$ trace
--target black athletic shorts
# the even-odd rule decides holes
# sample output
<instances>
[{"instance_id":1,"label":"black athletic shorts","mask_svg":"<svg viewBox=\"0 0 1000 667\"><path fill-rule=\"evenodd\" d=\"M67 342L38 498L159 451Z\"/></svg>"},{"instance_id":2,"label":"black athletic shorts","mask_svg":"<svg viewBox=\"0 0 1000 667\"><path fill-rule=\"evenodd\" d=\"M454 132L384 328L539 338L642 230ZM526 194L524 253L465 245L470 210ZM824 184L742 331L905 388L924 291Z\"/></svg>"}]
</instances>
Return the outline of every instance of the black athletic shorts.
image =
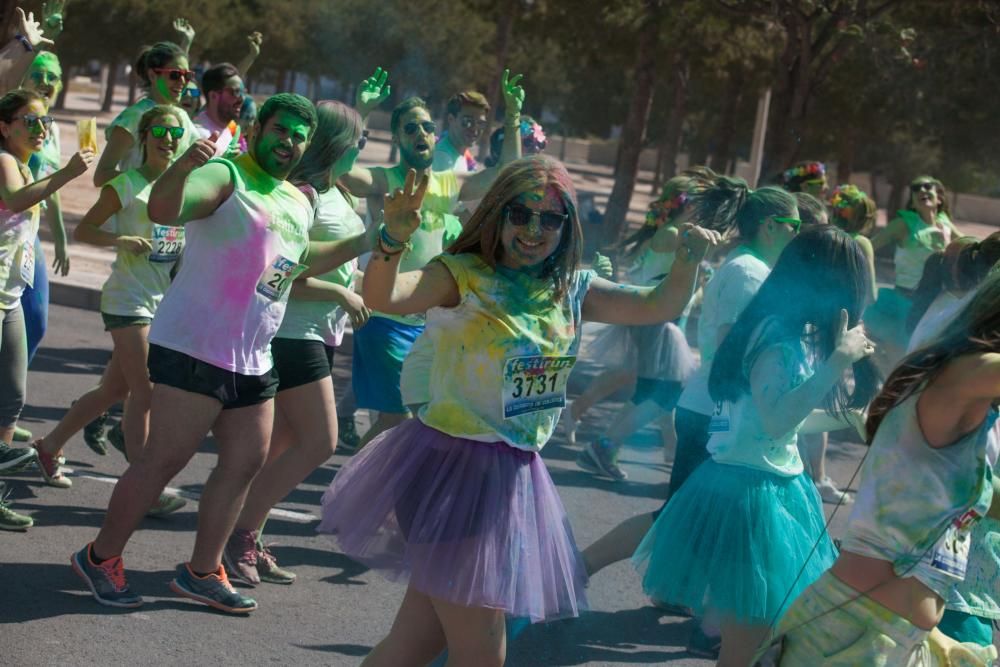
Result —
<instances>
[{"instance_id":1,"label":"black athletic shorts","mask_svg":"<svg viewBox=\"0 0 1000 667\"><path fill-rule=\"evenodd\" d=\"M330 377L336 348L325 344L321 341L284 338L274 338L271 343L271 350L279 383L277 391L280 392Z\"/></svg>"},{"instance_id":2,"label":"black athletic shorts","mask_svg":"<svg viewBox=\"0 0 1000 667\"><path fill-rule=\"evenodd\" d=\"M150 344L147 364L151 382L155 384L162 384L193 393L209 396L221 402L224 409L242 408L262 403L274 397L277 391L278 379L274 369L260 376L245 375L217 367L177 351L155 344Z\"/></svg>"}]
</instances>

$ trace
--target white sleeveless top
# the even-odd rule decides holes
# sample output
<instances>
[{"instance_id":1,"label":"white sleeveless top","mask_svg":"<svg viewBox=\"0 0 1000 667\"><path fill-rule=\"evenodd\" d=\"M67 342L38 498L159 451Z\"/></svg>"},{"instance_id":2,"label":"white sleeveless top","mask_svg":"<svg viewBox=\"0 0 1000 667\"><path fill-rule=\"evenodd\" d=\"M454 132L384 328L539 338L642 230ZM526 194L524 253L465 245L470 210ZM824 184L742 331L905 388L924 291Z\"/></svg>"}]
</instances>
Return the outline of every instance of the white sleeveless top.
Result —
<instances>
[{"instance_id":1,"label":"white sleeveless top","mask_svg":"<svg viewBox=\"0 0 1000 667\"><path fill-rule=\"evenodd\" d=\"M312 218L312 208L304 195L288 182L274 182L274 189L266 194L249 190L238 165L251 157L245 155L232 162L222 159L214 160L229 167L234 183L234 193L209 217L185 224L186 244L180 270L157 310L149 335L150 342L185 354L217 367L245 375L262 375L272 368L269 346L283 318L291 282L305 267L300 264L308 250L308 231Z\"/></svg>"}]
</instances>

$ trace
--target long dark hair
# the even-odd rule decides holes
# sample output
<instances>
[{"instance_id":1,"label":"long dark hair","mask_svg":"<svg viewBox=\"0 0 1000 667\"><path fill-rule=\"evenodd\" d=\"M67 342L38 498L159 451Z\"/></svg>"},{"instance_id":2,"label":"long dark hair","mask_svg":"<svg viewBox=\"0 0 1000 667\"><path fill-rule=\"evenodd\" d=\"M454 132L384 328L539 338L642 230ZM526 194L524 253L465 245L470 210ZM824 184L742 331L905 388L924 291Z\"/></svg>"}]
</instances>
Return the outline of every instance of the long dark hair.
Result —
<instances>
[{"instance_id":1,"label":"long dark hair","mask_svg":"<svg viewBox=\"0 0 1000 667\"><path fill-rule=\"evenodd\" d=\"M309 145L302 158L292 171L288 180L297 185L310 184L319 194L328 191L330 187L330 173L333 166L347 150L357 145L362 133L363 126L361 118L356 110L338 101L327 100L316 103L317 125Z\"/></svg>"},{"instance_id":2,"label":"long dark hair","mask_svg":"<svg viewBox=\"0 0 1000 667\"><path fill-rule=\"evenodd\" d=\"M552 281L556 299L561 300L567 295L573 276L579 265L582 252L582 231L577 210L576 192L569 174L561 162L542 153L514 160L503 168L459 236L447 250L450 254L477 253L489 266L495 267L502 251L501 236L505 207L521 194L538 189L554 188L559 194L569 218L562 230L561 240L555 251L545 261L540 278Z\"/></svg>"},{"instance_id":3,"label":"long dark hair","mask_svg":"<svg viewBox=\"0 0 1000 667\"><path fill-rule=\"evenodd\" d=\"M996 232L981 241L971 237L961 237L952 241L944 250L933 253L925 262L920 282L914 292L911 309L907 319L907 329L912 332L935 299L945 290L957 292L966 292L976 287L988 274L992 268L1000 259L1000 232Z\"/></svg>"},{"instance_id":4,"label":"long dark hair","mask_svg":"<svg viewBox=\"0 0 1000 667\"><path fill-rule=\"evenodd\" d=\"M993 273L986 278L971 300L934 341L904 358L890 375L881 391L871 404L866 425L867 443L871 443L886 414L892 409L934 381L949 363L965 355L1000 352L1000 273Z\"/></svg>"},{"instance_id":5,"label":"long dark hair","mask_svg":"<svg viewBox=\"0 0 1000 667\"><path fill-rule=\"evenodd\" d=\"M859 245L845 232L829 225L807 228L789 243L755 296L742 313L719 348L713 361L709 384L712 400L734 402L742 396L750 393L749 372L759 355L772 344L783 341L797 345L804 342L810 356L818 361L826 360L834 350L839 329L841 309L848 311L848 327L855 327L859 322L871 287L869 271L865 256ZM843 377L825 398L824 407L830 415L844 415L850 408L863 408L877 391L878 373L872 359L866 358L854 363L854 391L850 392Z\"/></svg>"},{"instance_id":6,"label":"long dark hair","mask_svg":"<svg viewBox=\"0 0 1000 667\"><path fill-rule=\"evenodd\" d=\"M692 198L695 218L701 226L719 231L727 232L736 229L744 240L753 240L758 234L764 220L772 216L782 216L798 212L798 204L792 194L781 188L774 186L767 186L754 190L742 178L718 177L713 185L693 194Z\"/></svg>"},{"instance_id":7,"label":"long dark hair","mask_svg":"<svg viewBox=\"0 0 1000 667\"><path fill-rule=\"evenodd\" d=\"M23 107L31 102L36 100L44 102L39 94L26 89L15 89L3 95L0 99L0 120L8 124L15 121L15 114ZM5 141L1 134L0 137L0 147L6 148Z\"/></svg>"},{"instance_id":8,"label":"long dark hair","mask_svg":"<svg viewBox=\"0 0 1000 667\"><path fill-rule=\"evenodd\" d=\"M186 52L173 42L164 41L158 42L143 50L137 60L135 68L141 87L148 89L151 84L150 72L155 69L162 68L177 58L187 56Z\"/></svg>"}]
</instances>

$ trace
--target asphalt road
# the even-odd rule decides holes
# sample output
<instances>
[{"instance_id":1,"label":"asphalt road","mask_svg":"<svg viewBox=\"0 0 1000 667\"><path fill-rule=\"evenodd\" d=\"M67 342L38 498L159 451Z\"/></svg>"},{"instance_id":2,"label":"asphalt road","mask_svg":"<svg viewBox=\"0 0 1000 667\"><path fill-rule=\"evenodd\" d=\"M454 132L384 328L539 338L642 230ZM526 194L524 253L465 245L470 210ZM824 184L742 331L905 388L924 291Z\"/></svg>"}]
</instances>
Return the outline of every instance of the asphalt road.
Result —
<instances>
[{"instance_id":1,"label":"asphalt road","mask_svg":"<svg viewBox=\"0 0 1000 667\"><path fill-rule=\"evenodd\" d=\"M66 450L74 486L68 491L45 486L35 472L10 476L16 508L33 516L36 526L26 533L0 532L0 625L0 664L21 667L41 665L193 665L288 664L355 665L388 630L403 592L402 585L389 583L338 553L327 539L314 533L319 499L345 458L337 454L283 502L266 527L279 562L300 574L293 586L262 585L255 593L261 608L249 617L227 616L178 598L167 588L175 566L189 556L194 534L198 495L215 461L211 440L170 486L193 500L184 510L165 519L146 519L124 554L131 585L148 600L136 611L111 610L95 603L69 567L69 555L95 536L116 478L125 468L125 461L113 450L103 458L92 452L77 435ZM508 665L710 665L687 655L683 647L693 624L689 620L670 617L651 606L641 592L639 577L626 562L604 570L590 583L591 610L578 619L530 627L510 643ZM574 467L575 453L556 437L543 454L558 486L581 548L625 518L657 507L666 489L670 466L664 464L657 433L649 430L637 434L623 456L631 479L618 485L596 479ZM94 383L109 356L110 338L103 332L98 313L54 305L48 335L31 370L23 424L41 436L50 429L72 400ZM860 446L835 444L829 456L833 476L843 484L857 466ZM588 415L581 436L586 437L607 421L620 404L610 401ZM580 391L597 366L585 360L571 382L571 394ZM349 379L349 354L339 357L336 379L338 393Z\"/></svg>"}]
</instances>

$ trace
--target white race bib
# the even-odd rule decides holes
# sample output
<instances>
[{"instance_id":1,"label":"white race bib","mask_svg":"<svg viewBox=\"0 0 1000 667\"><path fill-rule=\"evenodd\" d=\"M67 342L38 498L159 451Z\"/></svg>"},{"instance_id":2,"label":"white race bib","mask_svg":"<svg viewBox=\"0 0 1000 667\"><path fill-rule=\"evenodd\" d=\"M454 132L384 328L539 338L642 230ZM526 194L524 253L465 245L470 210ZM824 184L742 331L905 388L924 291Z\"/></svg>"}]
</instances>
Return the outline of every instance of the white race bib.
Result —
<instances>
[{"instance_id":1,"label":"white race bib","mask_svg":"<svg viewBox=\"0 0 1000 667\"><path fill-rule=\"evenodd\" d=\"M524 356L508 358L504 361L502 401L505 419L542 410L565 407L566 388L571 371L576 360L576 356Z\"/></svg>"},{"instance_id":2,"label":"white race bib","mask_svg":"<svg viewBox=\"0 0 1000 667\"><path fill-rule=\"evenodd\" d=\"M731 427L731 417L730 412L731 404L727 401L716 402L715 407L711 416L708 428L708 433L725 433L730 431Z\"/></svg>"},{"instance_id":3,"label":"white race bib","mask_svg":"<svg viewBox=\"0 0 1000 667\"><path fill-rule=\"evenodd\" d=\"M149 256L149 262L173 262L179 259L184 246L184 227L167 226L154 223L151 242L152 250Z\"/></svg>"},{"instance_id":4,"label":"white race bib","mask_svg":"<svg viewBox=\"0 0 1000 667\"><path fill-rule=\"evenodd\" d=\"M20 247L20 255L18 260L20 275L21 279L26 283L28 287L33 287L33 283L35 267L35 251L33 241L24 241Z\"/></svg>"},{"instance_id":5,"label":"white race bib","mask_svg":"<svg viewBox=\"0 0 1000 667\"><path fill-rule=\"evenodd\" d=\"M292 260L279 255L272 262L261 275L256 286L256 291L267 298L276 301L280 300L291 285L297 275L303 272L307 267Z\"/></svg>"}]
</instances>

